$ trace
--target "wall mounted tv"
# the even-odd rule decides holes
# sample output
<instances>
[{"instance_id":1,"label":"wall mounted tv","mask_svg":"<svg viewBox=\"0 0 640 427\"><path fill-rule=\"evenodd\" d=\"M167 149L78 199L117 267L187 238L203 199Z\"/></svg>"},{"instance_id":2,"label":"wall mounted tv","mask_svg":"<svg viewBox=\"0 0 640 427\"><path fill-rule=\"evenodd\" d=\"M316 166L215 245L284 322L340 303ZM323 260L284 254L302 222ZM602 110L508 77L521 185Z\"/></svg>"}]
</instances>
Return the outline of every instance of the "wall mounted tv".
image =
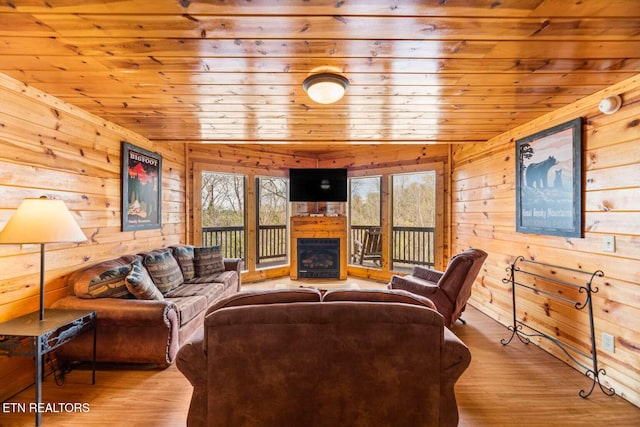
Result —
<instances>
[{"instance_id":1,"label":"wall mounted tv","mask_svg":"<svg viewBox=\"0 0 640 427\"><path fill-rule=\"evenodd\" d=\"M347 202L347 169L343 168L291 168L289 171L289 200L292 202Z\"/></svg>"}]
</instances>

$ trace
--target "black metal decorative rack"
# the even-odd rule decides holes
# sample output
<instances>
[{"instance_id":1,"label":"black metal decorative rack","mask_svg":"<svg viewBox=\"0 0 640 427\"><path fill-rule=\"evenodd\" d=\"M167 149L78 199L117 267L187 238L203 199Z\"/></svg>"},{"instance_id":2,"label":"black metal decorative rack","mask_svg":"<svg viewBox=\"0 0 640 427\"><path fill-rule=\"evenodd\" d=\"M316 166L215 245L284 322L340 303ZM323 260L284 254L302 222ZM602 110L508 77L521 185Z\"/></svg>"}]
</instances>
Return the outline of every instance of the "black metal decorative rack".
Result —
<instances>
[{"instance_id":1,"label":"black metal decorative rack","mask_svg":"<svg viewBox=\"0 0 640 427\"><path fill-rule=\"evenodd\" d=\"M510 338L501 340L502 345L508 345L516 335L523 344L530 344L530 337L541 337L550 340L570 359L584 370L584 374L592 380L591 388L586 392L582 390L578 393L580 397L585 398L589 397L597 384L605 395L613 396L616 390L607 387L601 383L601 376L606 375L605 370L598 368L592 301L592 295L598 292L598 288L592 285L594 278L604 276L603 271L588 272L526 259L519 255L507 269L509 277L502 279L503 283L510 283L512 287L513 315L513 324L507 328L513 333ZM589 353L584 352L557 338L532 327L517 318L516 301L516 287L524 288L573 305L576 310L583 311L586 307L589 319L591 348ZM558 279L535 271L535 266L546 268L550 268L554 275L560 271L569 272L589 276L586 284L582 285ZM543 289L535 284L536 280L553 283L577 289L579 294L584 295L584 299L579 301L564 296L562 290L556 293ZM578 359L579 355L591 362L591 366ZM523 283L527 277L532 278L534 283Z\"/></svg>"}]
</instances>

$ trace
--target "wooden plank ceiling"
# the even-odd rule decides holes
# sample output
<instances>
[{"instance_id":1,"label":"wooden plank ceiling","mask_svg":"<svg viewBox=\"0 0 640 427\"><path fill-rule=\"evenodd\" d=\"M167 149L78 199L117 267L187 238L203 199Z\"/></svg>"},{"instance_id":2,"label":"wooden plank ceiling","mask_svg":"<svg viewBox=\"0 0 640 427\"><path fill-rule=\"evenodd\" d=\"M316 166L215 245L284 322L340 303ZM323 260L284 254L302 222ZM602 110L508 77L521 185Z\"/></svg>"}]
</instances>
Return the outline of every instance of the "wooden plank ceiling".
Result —
<instances>
[{"instance_id":1,"label":"wooden plank ceiling","mask_svg":"<svg viewBox=\"0 0 640 427\"><path fill-rule=\"evenodd\" d=\"M483 141L640 72L640 0L291 0L103 0L9 0L0 2L0 71L156 141L171 141L258 144L298 144L300 149L348 144L461 143ZM343 100L331 105L313 104L301 87L306 76L324 71L340 72L352 84Z\"/></svg>"}]
</instances>

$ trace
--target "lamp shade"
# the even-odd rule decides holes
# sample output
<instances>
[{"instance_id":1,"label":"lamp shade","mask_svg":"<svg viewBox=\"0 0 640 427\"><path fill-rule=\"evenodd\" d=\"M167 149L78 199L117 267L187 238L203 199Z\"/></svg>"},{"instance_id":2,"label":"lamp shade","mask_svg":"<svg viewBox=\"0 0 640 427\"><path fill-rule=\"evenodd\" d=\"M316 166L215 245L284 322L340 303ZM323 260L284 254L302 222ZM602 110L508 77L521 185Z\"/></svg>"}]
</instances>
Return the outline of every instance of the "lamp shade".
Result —
<instances>
[{"instance_id":1,"label":"lamp shade","mask_svg":"<svg viewBox=\"0 0 640 427\"><path fill-rule=\"evenodd\" d=\"M88 240L65 205L62 201L43 197L38 199L32 198L24 199L0 233L0 244L39 244L59 242L78 242Z\"/></svg>"},{"instance_id":2,"label":"lamp shade","mask_svg":"<svg viewBox=\"0 0 640 427\"><path fill-rule=\"evenodd\" d=\"M317 103L328 104L336 102L344 96L345 92L349 86L349 80L340 75L329 73L322 73L308 77L303 83L303 88L311 99Z\"/></svg>"}]
</instances>

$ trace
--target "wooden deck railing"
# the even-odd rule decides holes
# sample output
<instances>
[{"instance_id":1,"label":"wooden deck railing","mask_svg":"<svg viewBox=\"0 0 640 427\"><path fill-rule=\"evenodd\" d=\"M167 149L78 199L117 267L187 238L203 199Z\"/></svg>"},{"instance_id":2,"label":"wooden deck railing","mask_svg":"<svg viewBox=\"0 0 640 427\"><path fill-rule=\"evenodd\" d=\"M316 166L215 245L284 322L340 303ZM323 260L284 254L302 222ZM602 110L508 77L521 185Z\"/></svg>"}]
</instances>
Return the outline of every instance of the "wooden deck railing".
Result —
<instances>
[{"instance_id":1,"label":"wooden deck railing","mask_svg":"<svg viewBox=\"0 0 640 427\"><path fill-rule=\"evenodd\" d=\"M421 265L432 267L435 265L435 228L431 227L398 227L392 228L392 266L406 266ZM371 225L361 225L357 226L351 226L351 241L364 242L366 232L370 229L380 227ZM350 253L350 261L355 257ZM351 244L351 251L355 250Z\"/></svg>"},{"instance_id":2,"label":"wooden deck railing","mask_svg":"<svg viewBox=\"0 0 640 427\"><path fill-rule=\"evenodd\" d=\"M245 228L242 226L226 226L222 227L202 227L202 242L203 246L221 246L223 250L223 256L227 258L240 258L245 259L244 246L245 248Z\"/></svg>"},{"instance_id":3,"label":"wooden deck railing","mask_svg":"<svg viewBox=\"0 0 640 427\"><path fill-rule=\"evenodd\" d=\"M392 227L392 266L397 267L419 265L433 267L435 262L435 227ZM261 225L258 230L258 238L256 247L258 248L257 263L262 264L280 261L286 261L288 254L287 234L286 225ZM241 226L230 226L226 227L203 227L202 241L204 246L210 246L219 245L223 247L223 256L230 258L245 258L245 229ZM365 234L368 230L377 226L358 225L360 226L351 226L351 242L358 241L363 243ZM349 253L349 260L353 260L353 253ZM353 243L350 250L353 251Z\"/></svg>"},{"instance_id":4,"label":"wooden deck railing","mask_svg":"<svg viewBox=\"0 0 640 427\"><path fill-rule=\"evenodd\" d=\"M245 259L245 229L241 226L228 226L224 227L203 227L202 232L202 240L204 246L209 246L220 245L223 249L223 256L230 258L240 258ZM287 257L287 240L286 225L260 225L258 231L258 236L257 245L258 250L257 263L261 264L269 262L286 261Z\"/></svg>"},{"instance_id":5,"label":"wooden deck railing","mask_svg":"<svg viewBox=\"0 0 640 427\"><path fill-rule=\"evenodd\" d=\"M261 225L258 229L258 238L257 243L258 253L257 262L258 264L271 263L282 261L287 261L288 256L287 231L286 225Z\"/></svg>"},{"instance_id":6,"label":"wooden deck railing","mask_svg":"<svg viewBox=\"0 0 640 427\"><path fill-rule=\"evenodd\" d=\"M393 227L392 246L392 258L393 266L402 265L421 265L431 267L435 267L435 228L431 227Z\"/></svg>"}]
</instances>

